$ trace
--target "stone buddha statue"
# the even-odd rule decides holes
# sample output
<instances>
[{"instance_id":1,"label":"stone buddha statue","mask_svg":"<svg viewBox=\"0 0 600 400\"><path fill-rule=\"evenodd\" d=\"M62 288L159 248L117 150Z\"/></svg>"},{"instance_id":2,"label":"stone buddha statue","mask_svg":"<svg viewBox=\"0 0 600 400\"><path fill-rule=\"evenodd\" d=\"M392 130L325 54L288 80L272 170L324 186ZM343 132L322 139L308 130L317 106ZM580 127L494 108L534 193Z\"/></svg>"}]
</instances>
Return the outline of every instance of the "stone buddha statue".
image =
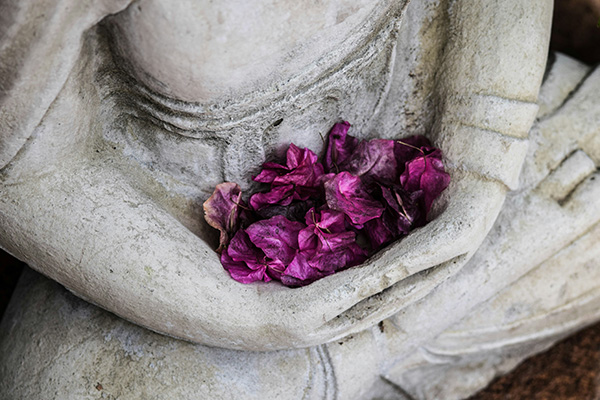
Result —
<instances>
[{"instance_id":1,"label":"stone buddha statue","mask_svg":"<svg viewBox=\"0 0 600 400\"><path fill-rule=\"evenodd\" d=\"M36 290L54 308L48 318L65 319L68 333L40 327L54 350L71 338L75 351L44 353L53 373L63 378L54 398L68 398L86 380L85 398L112 387L114 398L166 398L225 397L288 398L400 398L402 390L420 398L461 395L490 378L482 373L463 391L431 379L427 385L419 379L434 371L447 378L450 366L462 365L464 374L483 347L511 337L494 313L519 300L518 282L598 223L597 182L593 181L599 153L598 135L575 129L567 144L554 132L575 117L560 106L583 76L560 70L571 62L575 71L586 68L563 58L546 68L552 3L449 1L221 2L184 0L174 4L159 0L79 2L4 1L0 6L1 21L0 174L0 246L84 300L171 339L125 322L77 299L32 272L23 278L21 291ZM220 181L236 181L246 191L252 188L251 177L265 160L278 156L290 142L320 153L329 127L341 120L351 121L354 136L396 138L424 133L443 151L453 183L434 205L433 221L359 265L295 290L275 284L242 284L232 280L220 264L213 235L202 219L201 205ZM32 354L34 343L14 344L15 338L36 336L32 330L35 314L17 318L17 307L33 311L42 301L39 295L12 305L0 332L0 359L12 366L20 354ZM35 398L41 389L26 385L10 370L0 368L0 392L19 398ZM481 325L497 335L473 350L446 330L453 326L470 339ZM65 365L83 350L94 355L81 360L83 378L72 378ZM506 369L512 359L500 350L498 357L506 364L490 364L490 373ZM549 343L569 330L556 328L540 345ZM454 364L440 355L446 351L466 356ZM585 240L581 266L593 260ZM546 99L536 101L546 71ZM161 378L156 383L141 382L150 372ZM588 312L573 327L594 320ZM467 317L480 306L482 319ZM130 393L127 378L137 382ZM117 365L104 360L110 353Z\"/></svg>"}]
</instances>

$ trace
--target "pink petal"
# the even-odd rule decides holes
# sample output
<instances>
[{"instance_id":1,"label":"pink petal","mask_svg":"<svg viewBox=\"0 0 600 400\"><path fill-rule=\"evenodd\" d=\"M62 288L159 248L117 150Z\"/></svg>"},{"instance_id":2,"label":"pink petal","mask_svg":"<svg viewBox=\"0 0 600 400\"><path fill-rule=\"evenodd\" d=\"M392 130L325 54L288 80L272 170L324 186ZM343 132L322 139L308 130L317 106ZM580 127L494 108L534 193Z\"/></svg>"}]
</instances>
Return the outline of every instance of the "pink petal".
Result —
<instances>
[{"instance_id":1,"label":"pink petal","mask_svg":"<svg viewBox=\"0 0 600 400\"><path fill-rule=\"evenodd\" d=\"M364 226L364 231L367 235L373 249L379 249L383 245L389 243L398 238L398 236L384 223L383 218L368 221Z\"/></svg>"},{"instance_id":2,"label":"pink petal","mask_svg":"<svg viewBox=\"0 0 600 400\"><path fill-rule=\"evenodd\" d=\"M259 210L268 206L274 204L285 206L289 205L293 199L294 190L294 186L290 184L291 185L277 186L272 188L271 191L264 193L256 193L251 196L249 200L250 206L255 210Z\"/></svg>"},{"instance_id":3,"label":"pink petal","mask_svg":"<svg viewBox=\"0 0 600 400\"><path fill-rule=\"evenodd\" d=\"M343 212L349 217L352 223L360 227L366 222L372 219L380 217L384 209L381 204L375 200L366 192L360 179L347 172L341 172L332 179L325 183L326 202L331 209Z\"/></svg>"},{"instance_id":4,"label":"pink petal","mask_svg":"<svg viewBox=\"0 0 600 400\"><path fill-rule=\"evenodd\" d=\"M375 139L368 141L362 141L357 147L350 157L343 164L339 164L341 169L349 172L353 175L369 179L374 179L378 181L387 181L392 182L396 181L399 175L398 166L395 155L396 142L392 140Z\"/></svg>"},{"instance_id":5,"label":"pink petal","mask_svg":"<svg viewBox=\"0 0 600 400\"><path fill-rule=\"evenodd\" d=\"M252 266L261 263L265 256L263 252L258 248L255 245L250 239L248 234L244 230L240 229L235 234L227 248L227 253L230 258L235 261L248 263Z\"/></svg>"},{"instance_id":6,"label":"pink petal","mask_svg":"<svg viewBox=\"0 0 600 400\"><path fill-rule=\"evenodd\" d=\"M266 282L270 281L271 279L266 273L267 266L262 266L261 268L253 269L249 268L245 262L237 261L233 260L225 250L221 255L221 262L223 266L229 273L232 278L237 281L245 284L263 280Z\"/></svg>"},{"instance_id":7,"label":"pink petal","mask_svg":"<svg viewBox=\"0 0 600 400\"><path fill-rule=\"evenodd\" d=\"M290 221L282 216L276 216L269 219L256 222L248 227L246 231L251 241L264 252L267 257L275 260L279 260L286 265L290 263L298 250L298 232L306 226L300 222Z\"/></svg>"},{"instance_id":8,"label":"pink petal","mask_svg":"<svg viewBox=\"0 0 600 400\"><path fill-rule=\"evenodd\" d=\"M313 207L306 212L305 221L308 226L315 226L326 231L333 232L341 232L346 230L345 217L344 212L328 209L317 211Z\"/></svg>"},{"instance_id":9,"label":"pink petal","mask_svg":"<svg viewBox=\"0 0 600 400\"><path fill-rule=\"evenodd\" d=\"M315 280L325 276L325 274L318 270L312 267L308 262L304 254L298 253L289 265L285 272L282 276L282 282L284 282L284 277L288 279L293 278L298 282L294 282L296 286L300 283L300 285L305 285Z\"/></svg>"},{"instance_id":10,"label":"pink petal","mask_svg":"<svg viewBox=\"0 0 600 400\"><path fill-rule=\"evenodd\" d=\"M344 163L350 156L358 144L358 139L347 134L348 131L351 125L345 121L344 122L335 124L328 136L328 145L326 150L324 163L327 171L332 171L339 172L338 166Z\"/></svg>"},{"instance_id":11,"label":"pink petal","mask_svg":"<svg viewBox=\"0 0 600 400\"><path fill-rule=\"evenodd\" d=\"M416 135L396 140L395 143L394 151L398 167L403 170L405 163L410 161L416 157L423 155L424 151L431 148L431 143L427 138L421 135Z\"/></svg>"},{"instance_id":12,"label":"pink petal","mask_svg":"<svg viewBox=\"0 0 600 400\"><path fill-rule=\"evenodd\" d=\"M442 154L437 150L429 155L418 157L407 163L405 170L400 177L400 181L404 189L410 192L414 192L422 189L424 197L424 209L426 214L428 213L434 200L446 189L450 182L450 176L446 173L442 162L440 158Z\"/></svg>"},{"instance_id":13,"label":"pink petal","mask_svg":"<svg viewBox=\"0 0 600 400\"><path fill-rule=\"evenodd\" d=\"M288 172L289 170L288 168L276 163L268 162L264 163L261 171L258 175L253 177L252 179L257 182L268 183L272 183L275 178Z\"/></svg>"}]
</instances>

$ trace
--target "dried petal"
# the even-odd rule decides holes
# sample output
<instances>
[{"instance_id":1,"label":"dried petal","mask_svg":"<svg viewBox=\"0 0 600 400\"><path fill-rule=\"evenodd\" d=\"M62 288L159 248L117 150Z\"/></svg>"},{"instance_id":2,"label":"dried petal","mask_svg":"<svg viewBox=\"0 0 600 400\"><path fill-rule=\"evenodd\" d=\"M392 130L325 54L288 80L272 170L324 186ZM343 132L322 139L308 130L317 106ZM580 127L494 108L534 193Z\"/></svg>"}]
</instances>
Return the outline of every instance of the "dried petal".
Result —
<instances>
[{"instance_id":1,"label":"dried petal","mask_svg":"<svg viewBox=\"0 0 600 400\"><path fill-rule=\"evenodd\" d=\"M316 198L320 196L324 172L323 165L317 161L317 156L309 149L303 149L291 144L287 152L287 166L283 166L275 163L265 163L260 174L254 177L254 180L265 183L271 183L272 186L270 191L265 193L258 193L252 196L250 200L250 204L254 210L260 210L271 205L276 205L287 206L294 200L307 200L311 198Z\"/></svg>"},{"instance_id":2,"label":"dried petal","mask_svg":"<svg viewBox=\"0 0 600 400\"><path fill-rule=\"evenodd\" d=\"M375 219L367 222L364 229L374 249L378 249L382 246L407 234L413 229L424 224L424 218L420 218L423 214L419 209L419 203L422 203L422 199L423 195L422 191L410 193L396 185L387 186L379 185L379 195L377 198L382 200L382 202L385 206L385 210L381 218Z\"/></svg>"},{"instance_id":3,"label":"dried petal","mask_svg":"<svg viewBox=\"0 0 600 400\"><path fill-rule=\"evenodd\" d=\"M347 134L348 131L351 125L345 121L344 122L335 124L328 136L328 143L324 162L326 170L329 171L339 172L338 166L344 163L348 159L355 149L358 144L358 139Z\"/></svg>"},{"instance_id":4,"label":"dried petal","mask_svg":"<svg viewBox=\"0 0 600 400\"><path fill-rule=\"evenodd\" d=\"M268 219L277 215L281 215L292 221L304 221L306 213L310 208L315 207L318 203L314 200L310 199L305 201L293 201L288 205L285 206L276 204L261 208L256 212L261 219Z\"/></svg>"},{"instance_id":5,"label":"dried petal","mask_svg":"<svg viewBox=\"0 0 600 400\"><path fill-rule=\"evenodd\" d=\"M424 224L424 218L420 218L422 215L419 210L418 203L423 197L423 191L418 191L410 193L398 186L394 186L390 188L381 187L383 197L387 206L386 211L391 218L389 221L394 228L392 230L397 236L407 234L416 227L421 225L421 219Z\"/></svg>"},{"instance_id":6,"label":"dried petal","mask_svg":"<svg viewBox=\"0 0 600 400\"><path fill-rule=\"evenodd\" d=\"M282 283L283 283L289 286L302 286L312 282L325 276L325 273L313 267L308 261L305 253L298 253L286 269L285 272L281 277Z\"/></svg>"},{"instance_id":7,"label":"dried petal","mask_svg":"<svg viewBox=\"0 0 600 400\"><path fill-rule=\"evenodd\" d=\"M305 220L306 224L310 227L312 226L325 231L325 232L336 233L346 231L345 216L344 212L328 209L328 207L317 212L314 207L306 211Z\"/></svg>"},{"instance_id":8,"label":"dried petal","mask_svg":"<svg viewBox=\"0 0 600 400\"><path fill-rule=\"evenodd\" d=\"M385 225L383 218L379 218L368 221L364 226L364 231L368 237L372 247L374 250L379 249L383 245L391 242L398 237L386 223Z\"/></svg>"},{"instance_id":9,"label":"dried petal","mask_svg":"<svg viewBox=\"0 0 600 400\"><path fill-rule=\"evenodd\" d=\"M266 256L272 259L281 261L285 265L289 264L295 256L298 250L298 232L306 226L300 222L291 221L282 216L276 216L267 220L263 220L256 222L248 227L246 231L251 241L264 252Z\"/></svg>"},{"instance_id":10,"label":"dried petal","mask_svg":"<svg viewBox=\"0 0 600 400\"><path fill-rule=\"evenodd\" d=\"M235 261L224 251L221 255L221 262L223 266L229 273L233 279L239 282L247 284L252 282L264 280L265 282L269 282L272 278L266 273L267 267L265 266L254 270L249 268L247 264L243 262Z\"/></svg>"},{"instance_id":11,"label":"dried petal","mask_svg":"<svg viewBox=\"0 0 600 400\"><path fill-rule=\"evenodd\" d=\"M344 212L357 227L361 228L364 223L372 219L380 217L383 211L383 206L369 195L365 189L359 177L354 176L347 172L341 172L332 179L325 183L325 191L327 204L331 209Z\"/></svg>"},{"instance_id":12,"label":"dried petal","mask_svg":"<svg viewBox=\"0 0 600 400\"><path fill-rule=\"evenodd\" d=\"M417 157L424 154L428 150L432 149L430 141L425 137L421 135L416 135L400 139L395 141L395 146L394 151L398 167L402 169L399 173L403 172L405 163L408 162Z\"/></svg>"},{"instance_id":13,"label":"dried petal","mask_svg":"<svg viewBox=\"0 0 600 400\"><path fill-rule=\"evenodd\" d=\"M277 186L272 188L269 192L261 193L255 193L250 197L249 202L253 210L260 210L274 204L284 206L288 205L292 202L294 193L294 186L290 184L291 185Z\"/></svg>"},{"instance_id":14,"label":"dried petal","mask_svg":"<svg viewBox=\"0 0 600 400\"><path fill-rule=\"evenodd\" d=\"M362 177L362 179L392 182L396 181L399 175L395 152L396 143L392 140L376 139L368 141L361 141L352 154L345 163L340 164L340 169L349 172L353 175Z\"/></svg>"},{"instance_id":15,"label":"dried petal","mask_svg":"<svg viewBox=\"0 0 600 400\"><path fill-rule=\"evenodd\" d=\"M418 157L407 163L405 170L400 177L400 181L404 189L413 192L423 190L424 211L426 215L428 213L434 200L446 189L450 182L450 176L445 171L441 158L441 153L438 149L430 154Z\"/></svg>"},{"instance_id":16,"label":"dried petal","mask_svg":"<svg viewBox=\"0 0 600 400\"><path fill-rule=\"evenodd\" d=\"M242 195L241 188L236 183L228 182L217 185L212 195L203 205L206 220L208 224L220 231L220 238L219 245L217 252L221 253L228 243L231 235L239 228L239 207L242 203L241 196Z\"/></svg>"},{"instance_id":17,"label":"dried petal","mask_svg":"<svg viewBox=\"0 0 600 400\"><path fill-rule=\"evenodd\" d=\"M221 262L224 267L236 281L244 283L250 283L259 280L270 281L271 279L267 273L267 266L265 254L253 244L244 230L238 230L232 239L230 244L221 255Z\"/></svg>"}]
</instances>

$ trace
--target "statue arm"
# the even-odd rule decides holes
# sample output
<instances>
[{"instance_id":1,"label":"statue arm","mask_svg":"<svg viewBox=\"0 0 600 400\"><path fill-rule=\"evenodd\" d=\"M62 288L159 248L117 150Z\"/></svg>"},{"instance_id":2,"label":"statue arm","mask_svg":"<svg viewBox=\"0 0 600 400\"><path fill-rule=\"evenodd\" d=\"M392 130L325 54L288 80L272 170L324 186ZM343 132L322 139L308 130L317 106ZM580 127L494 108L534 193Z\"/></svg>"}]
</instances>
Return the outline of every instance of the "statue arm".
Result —
<instances>
[{"instance_id":1,"label":"statue arm","mask_svg":"<svg viewBox=\"0 0 600 400\"><path fill-rule=\"evenodd\" d=\"M81 46L83 33L107 15L123 10L132 0L105 0L99 1L57 0L49 1L27 0L5 0L0 2L0 169L6 166L16 155L37 126L63 86L78 57Z\"/></svg>"}]
</instances>

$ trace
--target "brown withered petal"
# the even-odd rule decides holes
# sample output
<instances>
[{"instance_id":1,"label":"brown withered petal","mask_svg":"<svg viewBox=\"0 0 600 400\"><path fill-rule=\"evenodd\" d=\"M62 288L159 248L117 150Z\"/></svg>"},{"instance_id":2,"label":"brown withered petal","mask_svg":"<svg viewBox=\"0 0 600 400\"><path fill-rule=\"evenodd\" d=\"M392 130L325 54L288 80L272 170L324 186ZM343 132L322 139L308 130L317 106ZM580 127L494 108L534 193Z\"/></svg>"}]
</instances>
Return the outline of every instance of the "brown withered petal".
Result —
<instances>
[{"instance_id":1,"label":"brown withered petal","mask_svg":"<svg viewBox=\"0 0 600 400\"><path fill-rule=\"evenodd\" d=\"M215 190L211 196L203 205L206 220L208 224L220 231L220 235L219 246L216 252L221 253L224 248L228 245L230 238L238 228L239 222L239 217L242 192L238 184L231 182L225 182L216 186Z\"/></svg>"}]
</instances>

